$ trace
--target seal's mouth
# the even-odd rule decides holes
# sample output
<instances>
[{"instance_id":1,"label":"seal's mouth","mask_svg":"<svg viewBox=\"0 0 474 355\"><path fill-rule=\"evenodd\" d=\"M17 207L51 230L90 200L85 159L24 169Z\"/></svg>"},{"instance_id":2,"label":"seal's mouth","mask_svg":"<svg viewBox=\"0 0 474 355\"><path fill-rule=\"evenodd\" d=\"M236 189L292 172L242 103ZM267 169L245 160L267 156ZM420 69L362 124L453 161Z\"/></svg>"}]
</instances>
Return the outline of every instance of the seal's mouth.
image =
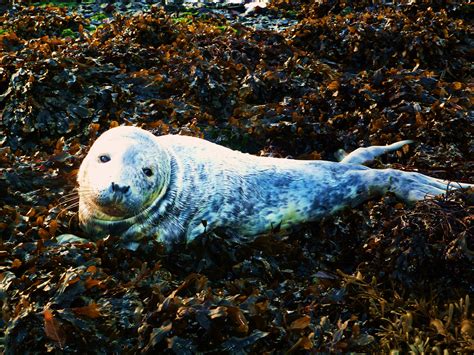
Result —
<instances>
[{"instance_id":1,"label":"seal's mouth","mask_svg":"<svg viewBox=\"0 0 474 355\"><path fill-rule=\"evenodd\" d=\"M140 212L134 206L134 202L121 195L111 194L105 193L101 193L94 196L89 201L95 206L94 211L96 216L100 219L108 219L109 217L122 219L130 217Z\"/></svg>"},{"instance_id":2,"label":"seal's mouth","mask_svg":"<svg viewBox=\"0 0 474 355\"><path fill-rule=\"evenodd\" d=\"M101 204L97 204L99 208L105 215L122 219L126 219L140 213L140 211L135 211L128 206L123 203L115 202L116 203Z\"/></svg>"},{"instance_id":3,"label":"seal's mouth","mask_svg":"<svg viewBox=\"0 0 474 355\"><path fill-rule=\"evenodd\" d=\"M126 241L140 241L146 234L142 227L160 219L160 210L163 197L167 191L165 187L164 191L159 191L151 197L143 208L131 208L131 206L124 206L123 201L120 203L115 202L101 203L94 201L95 208L92 208L93 214L85 221L84 226L87 229L92 229L96 234L99 230L101 236L109 235L120 235Z\"/></svg>"},{"instance_id":4,"label":"seal's mouth","mask_svg":"<svg viewBox=\"0 0 474 355\"><path fill-rule=\"evenodd\" d=\"M162 186L151 194L148 195L148 192L140 189L140 186L132 186L132 187L127 194L112 191L108 188L101 191L93 195L85 196L85 202L93 206L91 216L99 220L128 220L142 214L153 205L160 202L160 201L166 192L168 186Z\"/></svg>"}]
</instances>

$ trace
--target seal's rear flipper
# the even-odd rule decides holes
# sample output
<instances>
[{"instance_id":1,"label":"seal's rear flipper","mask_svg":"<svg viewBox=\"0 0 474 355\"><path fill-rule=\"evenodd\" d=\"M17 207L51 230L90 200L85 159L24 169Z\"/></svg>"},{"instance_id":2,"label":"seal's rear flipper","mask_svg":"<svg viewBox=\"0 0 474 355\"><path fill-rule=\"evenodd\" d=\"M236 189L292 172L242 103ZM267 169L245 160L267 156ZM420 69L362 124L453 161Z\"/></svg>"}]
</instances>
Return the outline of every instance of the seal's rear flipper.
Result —
<instances>
[{"instance_id":1,"label":"seal's rear flipper","mask_svg":"<svg viewBox=\"0 0 474 355\"><path fill-rule=\"evenodd\" d=\"M414 202L425 199L431 196L437 196L444 195L452 191L460 189L470 189L474 188L474 184L455 182L435 178L415 172L409 172L392 169L386 169L384 170L378 170L383 177L384 175L384 182L388 187L388 191L392 192L399 198L407 202Z\"/></svg>"},{"instance_id":2,"label":"seal's rear flipper","mask_svg":"<svg viewBox=\"0 0 474 355\"><path fill-rule=\"evenodd\" d=\"M344 151L342 149L336 152L336 156L341 163L357 164L361 165L368 162L373 160L377 157L388 152L393 151L400 149L404 145L413 143L415 141L409 140L405 140L388 145L384 146L372 146L364 148L359 148L352 152L348 154Z\"/></svg>"}]
</instances>

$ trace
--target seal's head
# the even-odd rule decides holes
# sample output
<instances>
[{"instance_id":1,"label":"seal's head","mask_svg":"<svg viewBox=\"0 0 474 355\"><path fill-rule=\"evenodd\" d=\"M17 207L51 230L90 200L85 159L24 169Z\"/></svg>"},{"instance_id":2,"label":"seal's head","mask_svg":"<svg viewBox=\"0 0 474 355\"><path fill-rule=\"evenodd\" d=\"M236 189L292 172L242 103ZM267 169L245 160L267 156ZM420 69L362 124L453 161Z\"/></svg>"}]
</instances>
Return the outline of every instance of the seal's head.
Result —
<instances>
[{"instance_id":1,"label":"seal's head","mask_svg":"<svg viewBox=\"0 0 474 355\"><path fill-rule=\"evenodd\" d=\"M79 220L86 231L101 235L125 230L137 222L141 214L157 202L166 192L170 176L170 161L169 154L157 141L154 135L144 130L134 127L126 127L120 126L107 131L98 138L81 164L78 175L79 191Z\"/></svg>"}]
</instances>

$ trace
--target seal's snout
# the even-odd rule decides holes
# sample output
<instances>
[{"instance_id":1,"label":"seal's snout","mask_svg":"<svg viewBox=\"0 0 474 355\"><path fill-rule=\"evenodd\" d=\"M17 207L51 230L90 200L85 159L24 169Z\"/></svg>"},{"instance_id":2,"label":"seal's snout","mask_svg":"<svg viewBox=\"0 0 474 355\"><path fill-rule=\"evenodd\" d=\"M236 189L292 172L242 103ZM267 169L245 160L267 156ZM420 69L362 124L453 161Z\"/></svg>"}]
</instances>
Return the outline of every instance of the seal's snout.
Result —
<instances>
[{"instance_id":1,"label":"seal's snout","mask_svg":"<svg viewBox=\"0 0 474 355\"><path fill-rule=\"evenodd\" d=\"M120 193L124 194L128 192L130 190L130 186L128 185L124 186L117 184L113 182L111 184L111 190L115 193Z\"/></svg>"}]
</instances>

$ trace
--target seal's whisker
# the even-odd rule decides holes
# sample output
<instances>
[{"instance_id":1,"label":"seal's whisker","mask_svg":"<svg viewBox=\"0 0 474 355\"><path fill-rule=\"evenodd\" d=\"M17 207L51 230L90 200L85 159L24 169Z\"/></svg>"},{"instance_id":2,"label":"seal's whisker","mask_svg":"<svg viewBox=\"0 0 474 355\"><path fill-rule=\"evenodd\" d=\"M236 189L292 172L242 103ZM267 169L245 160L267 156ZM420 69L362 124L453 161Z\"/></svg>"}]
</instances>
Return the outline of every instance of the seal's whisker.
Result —
<instances>
[{"instance_id":1,"label":"seal's whisker","mask_svg":"<svg viewBox=\"0 0 474 355\"><path fill-rule=\"evenodd\" d=\"M78 216L78 212L74 212L72 216L69 218L68 223L68 227L71 228L72 226L72 220Z\"/></svg>"},{"instance_id":2,"label":"seal's whisker","mask_svg":"<svg viewBox=\"0 0 474 355\"><path fill-rule=\"evenodd\" d=\"M74 201L79 201L79 197L77 194L76 196L72 196L66 199L60 200L58 200L58 204L56 205L61 206L59 205L67 204Z\"/></svg>"},{"instance_id":3,"label":"seal's whisker","mask_svg":"<svg viewBox=\"0 0 474 355\"><path fill-rule=\"evenodd\" d=\"M76 188L77 190L78 191L91 190L95 189L93 187L79 186Z\"/></svg>"},{"instance_id":4,"label":"seal's whisker","mask_svg":"<svg viewBox=\"0 0 474 355\"><path fill-rule=\"evenodd\" d=\"M78 191L79 191L77 187L73 188L70 192L63 194L61 194L61 197L59 199L67 198L71 196L78 195Z\"/></svg>"},{"instance_id":5,"label":"seal's whisker","mask_svg":"<svg viewBox=\"0 0 474 355\"><path fill-rule=\"evenodd\" d=\"M71 190L72 191L66 194L63 194L62 197L66 197L72 195L74 195L78 193L79 189L78 187L75 187Z\"/></svg>"},{"instance_id":6,"label":"seal's whisker","mask_svg":"<svg viewBox=\"0 0 474 355\"><path fill-rule=\"evenodd\" d=\"M91 191L85 191L87 192L82 192L79 194L79 198L86 196L91 197L97 196L98 194L97 192Z\"/></svg>"},{"instance_id":7,"label":"seal's whisker","mask_svg":"<svg viewBox=\"0 0 474 355\"><path fill-rule=\"evenodd\" d=\"M77 197L72 197L66 200L60 201L51 208L50 211L54 211L55 209L59 209L59 211L57 215L58 217L62 215L62 214L75 208L79 206L79 196L75 196Z\"/></svg>"},{"instance_id":8,"label":"seal's whisker","mask_svg":"<svg viewBox=\"0 0 474 355\"><path fill-rule=\"evenodd\" d=\"M80 199L82 195L83 199L85 197L91 197L93 198L98 194L92 191L88 191L86 192L81 192L79 196L79 200Z\"/></svg>"},{"instance_id":9,"label":"seal's whisker","mask_svg":"<svg viewBox=\"0 0 474 355\"><path fill-rule=\"evenodd\" d=\"M68 201L75 198L79 198L79 194L77 193L73 194L68 194L70 195L60 197L57 201L59 203L63 203L64 201Z\"/></svg>"},{"instance_id":10,"label":"seal's whisker","mask_svg":"<svg viewBox=\"0 0 474 355\"><path fill-rule=\"evenodd\" d=\"M56 202L56 206L59 206L70 203L72 201L79 201L80 197L81 196L77 193L75 194L68 194L67 196L63 196L59 198Z\"/></svg>"},{"instance_id":11,"label":"seal's whisker","mask_svg":"<svg viewBox=\"0 0 474 355\"><path fill-rule=\"evenodd\" d=\"M71 211L79 206L79 204L78 202L74 204L65 208L62 208L59 212L57 216L59 217L63 215L63 214L70 213L78 213L76 212L78 211L74 212Z\"/></svg>"},{"instance_id":12,"label":"seal's whisker","mask_svg":"<svg viewBox=\"0 0 474 355\"><path fill-rule=\"evenodd\" d=\"M76 201L74 202L69 205L65 207L64 208L64 209L69 210L73 209L79 206L79 201Z\"/></svg>"}]
</instances>

